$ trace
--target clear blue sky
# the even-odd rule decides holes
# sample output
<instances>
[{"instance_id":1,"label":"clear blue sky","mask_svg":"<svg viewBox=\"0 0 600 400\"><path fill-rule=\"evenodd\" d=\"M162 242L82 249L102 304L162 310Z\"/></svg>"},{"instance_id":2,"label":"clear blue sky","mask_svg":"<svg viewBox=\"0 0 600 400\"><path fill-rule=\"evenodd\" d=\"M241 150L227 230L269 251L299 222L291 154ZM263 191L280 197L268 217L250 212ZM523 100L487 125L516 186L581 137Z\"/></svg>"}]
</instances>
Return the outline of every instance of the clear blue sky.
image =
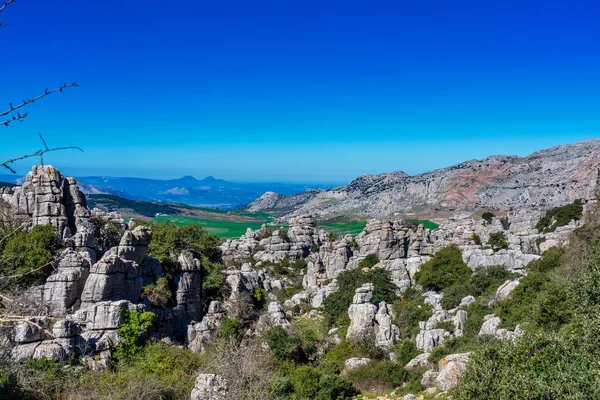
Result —
<instances>
[{"instance_id":1,"label":"clear blue sky","mask_svg":"<svg viewBox=\"0 0 600 400\"><path fill-rule=\"evenodd\" d=\"M73 175L120 175L167 178L185 175L212 175L230 180L263 181L345 182L360 174L402 170L413 174L496 153L524 155L541 148L600 136L600 1L310 1L146 0L66 1L18 0L0 15L0 20L9 25L0 31L2 41L0 103L15 102L64 81L75 81L83 86L44 99L27 109L30 115L24 122L0 129L3 138L0 159L39 148L36 132L41 131L51 145L77 144L87 152L49 155L46 161ZM19 163L19 172L26 172L28 165Z\"/></svg>"}]
</instances>

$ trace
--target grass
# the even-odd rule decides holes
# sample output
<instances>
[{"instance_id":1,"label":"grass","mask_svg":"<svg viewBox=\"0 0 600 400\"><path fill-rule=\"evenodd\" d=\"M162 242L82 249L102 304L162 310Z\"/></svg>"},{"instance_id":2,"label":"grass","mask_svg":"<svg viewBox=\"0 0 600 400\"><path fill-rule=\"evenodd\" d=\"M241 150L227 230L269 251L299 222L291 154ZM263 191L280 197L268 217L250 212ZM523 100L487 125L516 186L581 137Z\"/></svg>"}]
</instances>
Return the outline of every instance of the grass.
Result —
<instances>
[{"instance_id":1,"label":"grass","mask_svg":"<svg viewBox=\"0 0 600 400\"><path fill-rule=\"evenodd\" d=\"M244 234L248 228L255 230L260 228L265 221L261 220L251 221L240 221L232 220L220 217L202 216L160 216L154 218L155 221L162 222L170 221L185 226L185 225L198 224L204 227L208 232L216 235L222 238L238 238Z\"/></svg>"},{"instance_id":2,"label":"grass","mask_svg":"<svg viewBox=\"0 0 600 400\"><path fill-rule=\"evenodd\" d=\"M439 224L436 223L432 221L428 220L409 219L404 221L407 223L423 224L424 228L431 230L435 230L439 228Z\"/></svg>"},{"instance_id":3,"label":"grass","mask_svg":"<svg viewBox=\"0 0 600 400\"><path fill-rule=\"evenodd\" d=\"M366 221L351 221L347 222L335 222L329 223L325 222L318 225L317 227L324 230L328 232L333 232L338 234L341 236L348 234L356 235L363 231L367 223Z\"/></svg>"}]
</instances>

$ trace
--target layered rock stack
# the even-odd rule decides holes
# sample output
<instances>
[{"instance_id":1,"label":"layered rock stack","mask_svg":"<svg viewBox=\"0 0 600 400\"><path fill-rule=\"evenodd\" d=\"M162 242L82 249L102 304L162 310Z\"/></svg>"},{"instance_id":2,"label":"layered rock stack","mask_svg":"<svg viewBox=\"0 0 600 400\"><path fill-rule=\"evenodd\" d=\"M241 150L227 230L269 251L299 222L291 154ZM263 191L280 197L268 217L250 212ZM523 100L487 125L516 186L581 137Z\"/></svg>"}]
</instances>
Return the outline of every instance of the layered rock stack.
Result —
<instances>
[{"instance_id":1,"label":"layered rock stack","mask_svg":"<svg viewBox=\"0 0 600 400\"><path fill-rule=\"evenodd\" d=\"M368 282L356 290L352 305L348 308L348 314L350 318L350 325L347 332L347 338L362 341L373 341L378 348L389 349L399 340L400 332L398 327L392 324L391 308L383 301L376 305L372 303L374 285Z\"/></svg>"}]
</instances>

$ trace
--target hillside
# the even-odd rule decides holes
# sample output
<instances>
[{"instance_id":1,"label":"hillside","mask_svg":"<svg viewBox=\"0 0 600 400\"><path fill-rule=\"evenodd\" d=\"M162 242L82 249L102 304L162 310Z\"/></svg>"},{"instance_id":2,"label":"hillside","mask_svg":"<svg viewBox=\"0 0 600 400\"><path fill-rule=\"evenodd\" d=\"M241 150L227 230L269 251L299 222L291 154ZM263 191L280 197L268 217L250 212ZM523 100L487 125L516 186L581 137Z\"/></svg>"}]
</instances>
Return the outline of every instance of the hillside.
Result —
<instances>
[{"instance_id":1,"label":"hillside","mask_svg":"<svg viewBox=\"0 0 600 400\"><path fill-rule=\"evenodd\" d=\"M280 211L284 214L301 214L324 215L353 214L365 217L383 217L399 213L434 213L464 211L470 212L485 209L506 211L523 207L532 208L542 208L559 206L579 198L588 199L594 196L597 185L600 162L600 138L538 151L526 157L506 156L493 156L480 160L472 160L452 166L413 176L400 171L387 174L360 176L347 185L318 192L308 192L303 195L281 196L275 193L266 193L248 205L248 209L255 211Z\"/></svg>"},{"instance_id":2,"label":"hillside","mask_svg":"<svg viewBox=\"0 0 600 400\"><path fill-rule=\"evenodd\" d=\"M0 227L0 273L12 281L3 287L3 328L0 332L0 398L228 400L346 400L374 397L385 400L446 399L463 400L596 399L598 395L600 345L599 284L600 213L596 202L577 201L548 211L524 209L502 215L455 215L436 224L383 219L364 222L343 217L316 221L309 215L293 216L286 228L258 226L233 239L222 241L197 224L126 223L117 215L90 210L75 183L50 166L34 167L22 186L0 189L6 223ZM320 230L323 225L346 224L351 234ZM139 207L138 202L102 197L124 207ZM226 218L249 218L246 212L212 214ZM13 230L21 222L33 225L31 230ZM206 212L192 207L185 212Z\"/></svg>"},{"instance_id":3,"label":"hillside","mask_svg":"<svg viewBox=\"0 0 600 400\"><path fill-rule=\"evenodd\" d=\"M235 209L248 203L266 191L277 191L285 195L290 195L304 192L315 187L314 185L288 183L238 183L215 178L210 176L203 179L197 179L191 176L185 176L181 178L168 180L121 177L88 176L76 178L82 191L87 194L109 194L134 200L141 200L153 202L181 203L201 207L207 207L225 209Z\"/></svg>"}]
</instances>

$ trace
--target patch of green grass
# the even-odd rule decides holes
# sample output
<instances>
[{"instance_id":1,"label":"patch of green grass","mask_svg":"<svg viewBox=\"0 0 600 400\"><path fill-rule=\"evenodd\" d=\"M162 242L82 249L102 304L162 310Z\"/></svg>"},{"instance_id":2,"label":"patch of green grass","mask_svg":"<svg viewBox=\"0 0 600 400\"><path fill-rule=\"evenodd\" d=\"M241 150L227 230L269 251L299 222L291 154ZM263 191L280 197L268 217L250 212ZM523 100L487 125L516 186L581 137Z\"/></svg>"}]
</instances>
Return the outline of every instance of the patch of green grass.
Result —
<instances>
[{"instance_id":1,"label":"patch of green grass","mask_svg":"<svg viewBox=\"0 0 600 400\"><path fill-rule=\"evenodd\" d=\"M328 232L336 233L341 236L348 234L357 235L363 231L367 223L366 221L357 221L335 222L330 222L330 219L318 224L317 227L318 229L322 229Z\"/></svg>"},{"instance_id":2,"label":"patch of green grass","mask_svg":"<svg viewBox=\"0 0 600 400\"><path fill-rule=\"evenodd\" d=\"M424 228L431 230L435 230L439 228L439 224L429 220L409 219L403 221L408 224L414 224L418 225L419 224L423 224Z\"/></svg>"},{"instance_id":3,"label":"patch of green grass","mask_svg":"<svg viewBox=\"0 0 600 400\"><path fill-rule=\"evenodd\" d=\"M153 218L153 221L162 222L170 221L182 226L191 225L200 225L205 228L208 232L222 238L238 238L246 232L247 228L255 230L260 228L264 222L262 221L237 221L220 218L213 218L209 216L161 216Z\"/></svg>"}]
</instances>

